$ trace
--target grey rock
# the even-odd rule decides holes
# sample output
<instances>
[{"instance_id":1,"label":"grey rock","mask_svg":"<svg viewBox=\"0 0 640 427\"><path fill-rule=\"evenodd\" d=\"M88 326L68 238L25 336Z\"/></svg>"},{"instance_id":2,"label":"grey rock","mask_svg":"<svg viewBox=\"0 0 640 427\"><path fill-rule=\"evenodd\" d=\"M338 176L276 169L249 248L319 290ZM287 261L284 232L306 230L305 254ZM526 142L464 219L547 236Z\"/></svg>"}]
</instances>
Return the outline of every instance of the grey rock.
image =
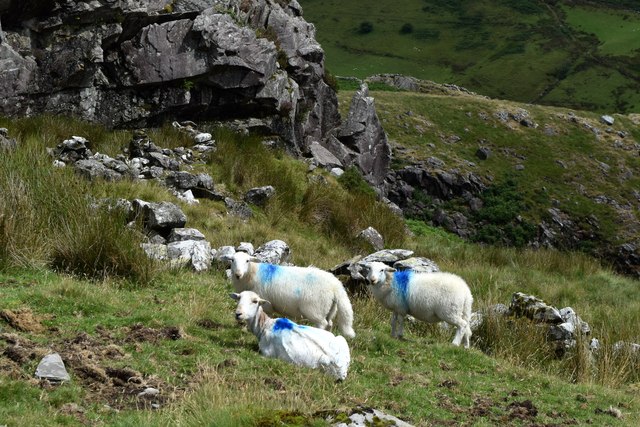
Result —
<instances>
[{"instance_id":1,"label":"grey rock","mask_svg":"<svg viewBox=\"0 0 640 427\"><path fill-rule=\"evenodd\" d=\"M251 189L245 194L244 199L246 202L257 206L264 207L271 198L275 195L276 191L274 187L269 185L270 186L266 186L254 188Z\"/></svg>"},{"instance_id":2,"label":"grey rock","mask_svg":"<svg viewBox=\"0 0 640 427\"><path fill-rule=\"evenodd\" d=\"M238 252L244 252L250 255L253 255L255 251L253 244L249 242L240 242L240 244L234 249Z\"/></svg>"},{"instance_id":3,"label":"grey rock","mask_svg":"<svg viewBox=\"0 0 640 427\"><path fill-rule=\"evenodd\" d=\"M335 177L339 177L343 175L344 174L344 170L338 167L335 167L330 170L331 175Z\"/></svg>"},{"instance_id":4,"label":"grey rock","mask_svg":"<svg viewBox=\"0 0 640 427\"><path fill-rule=\"evenodd\" d=\"M229 197L225 197L224 202L229 214L240 218L246 220L253 216L253 212L247 203L243 202L239 202Z\"/></svg>"},{"instance_id":5,"label":"grey rock","mask_svg":"<svg viewBox=\"0 0 640 427\"><path fill-rule=\"evenodd\" d=\"M372 227L368 227L357 234L357 238L365 241L371 245L375 250L379 250L383 249L384 245L384 239L382 235L378 231Z\"/></svg>"},{"instance_id":6,"label":"grey rock","mask_svg":"<svg viewBox=\"0 0 640 427\"><path fill-rule=\"evenodd\" d=\"M328 150L319 143L315 141L309 145L309 150L313 158L318 165L330 169L335 167L338 168L342 168L344 163L340 160Z\"/></svg>"},{"instance_id":7,"label":"grey rock","mask_svg":"<svg viewBox=\"0 0 640 427\"><path fill-rule=\"evenodd\" d=\"M428 273L440 271L439 266L432 260L427 258L421 257L411 257L406 259L397 261L393 263L393 267L399 270L412 270L412 271Z\"/></svg>"},{"instance_id":8,"label":"grey rock","mask_svg":"<svg viewBox=\"0 0 640 427\"><path fill-rule=\"evenodd\" d=\"M56 382L70 381L70 377L60 356L58 353L52 353L43 357L36 368L35 375L38 378Z\"/></svg>"},{"instance_id":9,"label":"grey rock","mask_svg":"<svg viewBox=\"0 0 640 427\"><path fill-rule=\"evenodd\" d=\"M557 308L548 305L542 300L534 296L523 294L525 293L517 292L512 295L512 299L509 308L511 314L517 316L521 316L541 322L553 324L560 324L565 322Z\"/></svg>"},{"instance_id":10,"label":"grey rock","mask_svg":"<svg viewBox=\"0 0 640 427\"><path fill-rule=\"evenodd\" d=\"M258 247L254 252L254 256L262 261L262 262L274 264L287 264L289 261L291 253L289 245L285 242L281 240L271 240Z\"/></svg>"},{"instance_id":11,"label":"grey rock","mask_svg":"<svg viewBox=\"0 0 640 427\"><path fill-rule=\"evenodd\" d=\"M600 118L601 122L607 125L611 126L614 124L615 120L612 116L608 115L602 115Z\"/></svg>"},{"instance_id":12,"label":"grey rock","mask_svg":"<svg viewBox=\"0 0 640 427\"><path fill-rule=\"evenodd\" d=\"M212 256L210 243L204 240L188 240L184 241L178 241L172 242L167 245L167 252L168 258L172 266L177 267L188 266L192 268L197 272L208 270L212 261Z\"/></svg>"},{"instance_id":13,"label":"grey rock","mask_svg":"<svg viewBox=\"0 0 640 427\"><path fill-rule=\"evenodd\" d=\"M215 253L214 258L219 261L224 261L224 258L233 256L234 255L236 251L234 247L232 246L223 246L215 250Z\"/></svg>"},{"instance_id":14,"label":"grey rock","mask_svg":"<svg viewBox=\"0 0 640 427\"><path fill-rule=\"evenodd\" d=\"M92 158L90 159L83 159L79 160L74 163L77 172L86 178L92 180L100 178L110 181L119 180L123 178L123 175L110 168L106 167L103 163L98 160Z\"/></svg>"},{"instance_id":15,"label":"grey rock","mask_svg":"<svg viewBox=\"0 0 640 427\"><path fill-rule=\"evenodd\" d=\"M365 179L375 187L381 188L388 171L391 160L391 149L388 142L387 136L382 127L375 111L374 99L369 96L367 84L362 84L359 90L354 94L348 115L338 134L338 139L346 146L357 154L355 163L361 171Z\"/></svg>"},{"instance_id":16,"label":"grey rock","mask_svg":"<svg viewBox=\"0 0 640 427\"><path fill-rule=\"evenodd\" d=\"M15 139L11 138L8 137L8 129L6 128L0 128L0 150L9 150L13 149L17 146L17 142ZM1 33L1 28L0 31Z\"/></svg>"},{"instance_id":17,"label":"grey rock","mask_svg":"<svg viewBox=\"0 0 640 427\"><path fill-rule=\"evenodd\" d=\"M157 243L151 242L149 243L142 243L141 247L147 256L152 259L160 261L168 260L168 249L166 244L162 243Z\"/></svg>"},{"instance_id":18,"label":"grey rock","mask_svg":"<svg viewBox=\"0 0 640 427\"><path fill-rule=\"evenodd\" d=\"M180 241L185 241L189 240L196 241L205 240L204 234L198 230L193 228L173 228L170 233L167 240L170 243Z\"/></svg>"},{"instance_id":19,"label":"grey rock","mask_svg":"<svg viewBox=\"0 0 640 427\"><path fill-rule=\"evenodd\" d=\"M211 143L213 139L211 134L209 133L198 133L198 134L194 136L194 141L198 144L200 144Z\"/></svg>"},{"instance_id":20,"label":"grey rock","mask_svg":"<svg viewBox=\"0 0 640 427\"><path fill-rule=\"evenodd\" d=\"M479 159L483 160L487 160L491 155L492 154L490 149L486 147L481 147L476 151L476 155Z\"/></svg>"},{"instance_id":21,"label":"grey rock","mask_svg":"<svg viewBox=\"0 0 640 427\"><path fill-rule=\"evenodd\" d=\"M375 262L373 261L382 262L391 265L397 261L404 260L412 256L414 253L413 251L404 249L384 249L368 255L361 259L361 263Z\"/></svg>"},{"instance_id":22,"label":"grey rock","mask_svg":"<svg viewBox=\"0 0 640 427\"><path fill-rule=\"evenodd\" d=\"M364 427L374 425L380 423L386 426L405 427L413 427L412 425L394 416L389 415L376 409L370 408L359 408L350 412L352 413L348 416L349 422L333 422L333 417L331 416L326 419L334 427Z\"/></svg>"},{"instance_id":23,"label":"grey rock","mask_svg":"<svg viewBox=\"0 0 640 427\"><path fill-rule=\"evenodd\" d=\"M143 220L146 228L163 232L164 231L168 232L170 230L174 228L182 228L186 223L187 217L178 206L169 202L161 202L159 203L149 203L142 206Z\"/></svg>"}]
</instances>

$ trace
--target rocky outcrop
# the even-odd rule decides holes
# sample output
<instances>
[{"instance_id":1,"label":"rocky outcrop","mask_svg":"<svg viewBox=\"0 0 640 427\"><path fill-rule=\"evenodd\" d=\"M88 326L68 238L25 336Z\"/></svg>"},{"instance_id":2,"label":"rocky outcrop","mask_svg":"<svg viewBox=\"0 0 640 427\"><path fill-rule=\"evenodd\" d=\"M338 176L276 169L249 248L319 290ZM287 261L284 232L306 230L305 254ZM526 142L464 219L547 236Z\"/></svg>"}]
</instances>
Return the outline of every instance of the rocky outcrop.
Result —
<instances>
[{"instance_id":1,"label":"rocky outcrop","mask_svg":"<svg viewBox=\"0 0 640 427\"><path fill-rule=\"evenodd\" d=\"M309 141L322 139L327 132L339 124L336 94L324 81L324 53L315 39L315 28L302 18L300 5L295 1L275 2L263 0L174 0L170 2L154 0L108 0L52 2L5 0L0 11L3 32L0 41L0 115L28 115L41 113L70 114L113 127L140 127L158 124L168 119L183 118L237 120L258 119L258 126L282 137L293 152L306 152Z\"/></svg>"},{"instance_id":2,"label":"rocky outcrop","mask_svg":"<svg viewBox=\"0 0 640 427\"><path fill-rule=\"evenodd\" d=\"M298 1L242 0L118 0L68 1L3 0L0 7L0 115L16 116L46 113L71 115L113 127L150 127L172 120L181 130L194 131L189 125L178 124L186 119L222 122L235 129L276 136L291 155L318 158L318 164L328 168L356 165L371 184L382 189L390 160L390 149L365 85L355 96L347 122L341 126L336 93L324 80L324 52L315 38L315 27L303 19ZM193 135L198 144L207 143L210 134ZM168 160L159 153L155 162L166 169ZM86 170L96 171L101 168L92 161Z\"/></svg>"}]
</instances>

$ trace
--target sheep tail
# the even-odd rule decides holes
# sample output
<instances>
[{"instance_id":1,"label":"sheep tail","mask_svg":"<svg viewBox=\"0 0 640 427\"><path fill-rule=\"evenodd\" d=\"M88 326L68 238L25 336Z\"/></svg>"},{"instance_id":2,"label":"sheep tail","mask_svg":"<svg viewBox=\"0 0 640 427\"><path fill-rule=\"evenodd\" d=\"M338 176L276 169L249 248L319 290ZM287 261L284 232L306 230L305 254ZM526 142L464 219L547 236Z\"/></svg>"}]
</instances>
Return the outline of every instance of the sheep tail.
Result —
<instances>
[{"instance_id":1,"label":"sheep tail","mask_svg":"<svg viewBox=\"0 0 640 427\"><path fill-rule=\"evenodd\" d=\"M334 294L335 300L337 307L337 315L336 317L337 325L342 335L348 338L354 338L356 335L352 327L353 321L353 311L351 303L344 287L341 285L336 287L336 290Z\"/></svg>"}]
</instances>

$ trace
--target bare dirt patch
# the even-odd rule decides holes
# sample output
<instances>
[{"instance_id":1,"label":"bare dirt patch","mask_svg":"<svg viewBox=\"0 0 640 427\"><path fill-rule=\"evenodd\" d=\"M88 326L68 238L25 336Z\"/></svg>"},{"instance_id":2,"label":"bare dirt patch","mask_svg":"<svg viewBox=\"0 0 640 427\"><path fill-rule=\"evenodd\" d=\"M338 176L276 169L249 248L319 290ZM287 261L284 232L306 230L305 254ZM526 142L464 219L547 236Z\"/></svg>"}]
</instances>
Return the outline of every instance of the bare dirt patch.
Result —
<instances>
[{"instance_id":1,"label":"bare dirt patch","mask_svg":"<svg viewBox=\"0 0 640 427\"><path fill-rule=\"evenodd\" d=\"M22 308L24 309L10 310L7 309L0 311L0 318L4 319L10 326L17 330L25 332L41 333L45 328L41 323L39 318L33 314L30 308Z\"/></svg>"},{"instance_id":2,"label":"bare dirt patch","mask_svg":"<svg viewBox=\"0 0 640 427\"><path fill-rule=\"evenodd\" d=\"M158 377L140 372L126 365L126 361L130 356L122 346L128 343L150 342L154 343L163 340L175 340L183 338L183 334L178 327L150 328L140 324L136 324L126 329L123 339L115 339L112 333L103 328L97 328L98 332L95 337L83 332L71 338L52 338L46 348L18 333L10 333L0 334L0 372L14 379L31 381L44 389L49 389L57 386L45 380L37 381L30 370L43 356L54 351L60 355L75 384L79 384L85 390L89 402L107 406L116 410L131 409L155 409L163 407L183 394L186 385L182 387L175 386ZM62 407L62 411L80 420L84 419L84 410L76 405ZM29 315L20 317L29 319Z\"/></svg>"}]
</instances>

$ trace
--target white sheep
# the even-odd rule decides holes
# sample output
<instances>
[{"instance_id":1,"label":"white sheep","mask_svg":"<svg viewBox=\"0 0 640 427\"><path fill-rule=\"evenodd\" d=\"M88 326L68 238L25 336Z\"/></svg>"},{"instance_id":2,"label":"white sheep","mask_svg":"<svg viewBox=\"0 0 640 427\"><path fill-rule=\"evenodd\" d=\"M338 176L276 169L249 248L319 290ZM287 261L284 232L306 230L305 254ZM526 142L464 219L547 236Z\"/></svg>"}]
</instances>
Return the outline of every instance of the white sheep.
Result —
<instances>
[{"instance_id":1,"label":"white sheep","mask_svg":"<svg viewBox=\"0 0 640 427\"><path fill-rule=\"evenodd\" d=\"M304 325L299 325L285 318L270 318L263 310L262 305L269 303L253 291L245 291L229 295L238 302L235 314L236 320L240 323L246 323L249 330L258 337L260 353L266 357L277 358L297 365L321 369L338 380L342 380L346 378L350 362L350 352L349 347L344 337L335 335L326 330Z\"/></svg>"},{"instance_id":2,"label":"white sheep","mask_svg":"<svg viewBox=\"0 0 640 427\"><path fill-rule=\"evenodd\" d=\"M265 311L270 314L275 311L285 316L296 319L306 318L318 328L331 330L335 316L338 328L345 337L354 339L355 333L352 327L353 319L353 311L351 303L342 283L332 274L320 269L312 267L283 266L265 263L260 263L258 259L243 252L238 252L225 258L231 265L231 278L236 292L251 290L270 302L270 306L265 306Z\"/></svg>"},{"instance_id":3,"label":"white sheep","mask_svg":"<svg viewBox=\"0 0 640 427\"><path fill-rule=\"evenodd\" d=\"M376 299L386 308L393 312L391 320L392 336L397 337L402 337L404 316L410 315L420 320L431 323L444 321L457 328L456 334L453 340L454 345L459 346L463 340L466 348L470 345L471 332L470 323L473 299L470 289L464 280L458 276L450 273L440 272L420 273L409 270L398 271L381 262L371 262L365 264L366 278L370 284L369 288Z\"/></svg>"}]
</instances>

